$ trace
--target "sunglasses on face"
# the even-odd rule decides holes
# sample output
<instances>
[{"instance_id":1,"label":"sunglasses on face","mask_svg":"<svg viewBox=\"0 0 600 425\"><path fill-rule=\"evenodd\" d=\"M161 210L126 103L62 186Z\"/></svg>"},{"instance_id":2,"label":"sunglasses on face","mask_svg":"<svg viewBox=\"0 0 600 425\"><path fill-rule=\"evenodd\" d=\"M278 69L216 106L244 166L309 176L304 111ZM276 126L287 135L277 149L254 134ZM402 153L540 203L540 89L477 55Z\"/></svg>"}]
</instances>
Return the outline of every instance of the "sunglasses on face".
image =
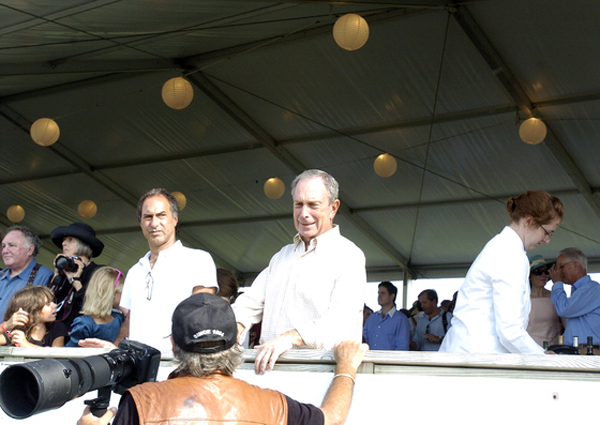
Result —
<instances>
[{"instance_id":1,"label":"sunglasses on face","mask_svg":"<svg viewBox=\"0 0 600 425\"><path fill-rule=\"evenodd\" d=\"M531 272L532 275L540 276L544 274L549 275L549 270L547 269L536 269L532 271Z\"/></svg>"}]
</instances>

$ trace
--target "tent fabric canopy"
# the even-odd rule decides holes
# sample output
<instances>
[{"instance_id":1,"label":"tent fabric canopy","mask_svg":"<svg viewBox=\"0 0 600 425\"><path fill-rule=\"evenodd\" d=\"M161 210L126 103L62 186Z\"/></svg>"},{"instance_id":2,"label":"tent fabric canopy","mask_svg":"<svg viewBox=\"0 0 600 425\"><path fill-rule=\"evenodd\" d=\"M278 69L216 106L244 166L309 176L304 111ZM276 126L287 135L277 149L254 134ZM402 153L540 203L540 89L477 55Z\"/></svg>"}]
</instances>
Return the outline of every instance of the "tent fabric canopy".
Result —
<instances>
[{"instance_id":1,"label":"tent fabric canopy","mask_svg":"<svg viewBox=\"0 0 600 425\"><path fill-rule=\"evenodd\" d=\"M369 280L433 277L461 277L486 242L507 224L506 199L532 189L544 189L561 198L567 215L551 241L532 252L552 259L565 246L579 246L590 258L590 270L600 270L600 167L600 80L596 74L600 60L600 2L571 3L552 0L496 0L447 3L431 0L415 0L409 4L369 1L327 1L173 0L168 2L137 0L35 1L0 0L0 212L17 203L25 208L24 224L39 234L45 243L37 260L50 266L58 250L48 239L52 229L80 220L91 225L107 247L97 262L128 270L148 249L134 213L139 196L155 186L184 193L188 202L180 217L180 237L185 245L208 250L219 266L236 272L247 285L294 233L289 185L297 173L313 167L328 171L340 182L342 207L336 219L343 233L366 253ZM370 37L362 48L349 52L336 45L331 32L335 21L346 13L358 13L369 23ZM194 99L186 109L171 110L160 97L164 82L181 75L193 85ZM57 121L61 138L49 148L36 145L28 134L33 121L43 117ZM531 116L543 119L549 133L540 145L529 145L519 140L519 124ZM373 163L380 153L393 154L398 166L395 175L383 179L374 172ZM262 192L266 179L277 176L286 184L286 194L275 201ZM86 198L97 203L98 213L91 219L80 218L76 207ZM5 228L11 224L3 213L0 222Z\"/></svg>"}]
</instances>

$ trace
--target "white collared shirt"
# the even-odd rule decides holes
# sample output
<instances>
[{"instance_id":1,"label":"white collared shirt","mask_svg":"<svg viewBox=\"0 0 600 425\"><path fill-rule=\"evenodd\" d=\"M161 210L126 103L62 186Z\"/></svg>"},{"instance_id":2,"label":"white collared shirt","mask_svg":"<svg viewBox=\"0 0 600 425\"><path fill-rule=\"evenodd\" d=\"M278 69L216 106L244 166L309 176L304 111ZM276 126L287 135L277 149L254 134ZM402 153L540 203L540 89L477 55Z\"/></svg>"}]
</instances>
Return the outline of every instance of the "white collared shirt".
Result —
<instances>
[{"instance_id":1,"label":"white collared shirt","mask_svg":"<svg viewBox=\"0 0 600 425\"><path fill-rule=\"evenodd\" d=\"M528 353L543 354L543 350L526 331L530 310L529 262L521 238L513 229L507 226L502 232L489 241L471 266L458 294L456 307L453 312L452 325L443 341L439 351L479 353Z\"/></svg>"},{"instance_id":2,"label":"white collared shirt","mask_svg":"<svg viewBox=\"0 0 600 425\"><path fill-rule=\"evenodd\" d=\"M309 348L322 349L331 349L336 342L343 340L361 341L364 298L366 283L365 258L361 250L352 242L340 235L339 225L311 240L307 250L299 235L294 236L294 243L283 247L271 260L269 266L261 272L252 285L232 306L236 315L236 320L244 325L246 332L254 324L262 320L260 344L270 340L290 330L296 330Z\"/></svg>"}]
</instances>

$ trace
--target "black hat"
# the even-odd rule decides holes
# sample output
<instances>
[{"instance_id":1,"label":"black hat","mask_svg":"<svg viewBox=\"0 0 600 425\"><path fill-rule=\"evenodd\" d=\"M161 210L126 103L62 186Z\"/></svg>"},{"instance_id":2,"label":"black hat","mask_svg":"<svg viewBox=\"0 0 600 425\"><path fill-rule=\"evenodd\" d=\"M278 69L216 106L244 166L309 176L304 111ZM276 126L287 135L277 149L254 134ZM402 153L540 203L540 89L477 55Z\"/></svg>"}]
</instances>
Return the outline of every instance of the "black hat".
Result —
<instances>
[{"instance_id":1,"label":"black hat","mask_svg":"<svg viewBox=\"0 0 600 425\"><path fill-rule=\"evenodd\" d=\"M92 257L97 257L101 255L104 245L96 236L96 234L92 227L84 223L77 222L71 224L68 226L62 226L55 229L51 232L51 240L57 247L62 248L62 244L64 237L70 236L79 239L91 247L92 251Z\"/></svg>"},{"instance_id":2,"label":"black hat","mask_svg":"<svg viewBox=\"0 0 600 425\"><path fill-rule=\"evenodd\" d=\"M212 294L204 293L198 293L181 302L174 311L172 318L172 335L176 345L184 351L209 354L226 350L232 347L237 341L237 326L235 316L229 303L220 297ZM199 343L214 343L207 346L199 346Z\"/></svg>"}]
</instances>

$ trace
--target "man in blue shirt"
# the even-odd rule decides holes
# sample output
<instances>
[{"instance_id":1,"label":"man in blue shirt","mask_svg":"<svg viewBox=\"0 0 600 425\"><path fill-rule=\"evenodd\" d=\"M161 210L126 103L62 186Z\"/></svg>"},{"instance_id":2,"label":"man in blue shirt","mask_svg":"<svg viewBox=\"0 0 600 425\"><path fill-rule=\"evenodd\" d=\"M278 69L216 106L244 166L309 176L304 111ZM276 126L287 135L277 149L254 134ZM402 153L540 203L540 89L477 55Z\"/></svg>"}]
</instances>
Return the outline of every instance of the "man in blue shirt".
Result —
<instances>
[{"instance_id":1,"label":"man in blue shirt","mask_svg":"<svg viewBox=\"0 0 600 425\"><path fill-rule=\"evenodd\" d=\"M600 284L592 280L587 273L587 258L578 248L567 248L560 251L556 264L550 270L550 277L554 283L551 293L551 298L559 316L567 319L566 329L564 333L565 344L571 345L574 336L578 337L581 344L586 344L588 335L593 337L593 343L596 347L600 342ZM564 288L564 284L571 285L571 296L567 297Z\"/></svg>"},{"instance_id":2,"label":"man in blue shirt","mask_svg":"<svg viewBox=\"0 0 600 425\"><path fill-rule=\"evenodd\" d=\"M21 226L13 226L8 229L6 235L2 241L2 256L6 269L0 272L0 320L4 317L4 313L13 294L28 285L41 285L46 286L54 274L50 269L37 263L34 257L38 254L41 243L39 237L28 228ZM10 330L14 327L11 322L7 328L7 323L1 323L0 326Z\"/></svg>"},{"instance_id":3,"label":"man in blue shirt","mask_svg":"<svg viewBox=\"0 0 600 425\"><path fill-rule=\"evenodd\" d=\"M381 306L380 310L370 315L363 328L363 337L365 341L369 346L371 350L389 350L408 351L409 347L410 333L410 327L408 319L406 315L396 309L395 302L397 294L397 289L390 281L384 281L379 284L378 289L378 304Z\"/></svg>"},{"instance_id":4,"label":"man in blue shirt","mask_svg":"<svg viewBox=\"0 0 600 425\"><path fill-rule=\"evenodd\" d=\"M444 311L438 307L438 296L436 291L432 289L428 289L421 292L418 297L419 302L425 315L417 322L414 338L411 344L416 351L438 351L442 341L448 330L452 316L452 313Z\"/></svg>"}]
</instances>

